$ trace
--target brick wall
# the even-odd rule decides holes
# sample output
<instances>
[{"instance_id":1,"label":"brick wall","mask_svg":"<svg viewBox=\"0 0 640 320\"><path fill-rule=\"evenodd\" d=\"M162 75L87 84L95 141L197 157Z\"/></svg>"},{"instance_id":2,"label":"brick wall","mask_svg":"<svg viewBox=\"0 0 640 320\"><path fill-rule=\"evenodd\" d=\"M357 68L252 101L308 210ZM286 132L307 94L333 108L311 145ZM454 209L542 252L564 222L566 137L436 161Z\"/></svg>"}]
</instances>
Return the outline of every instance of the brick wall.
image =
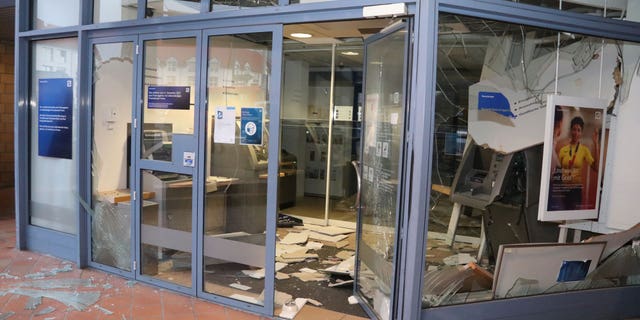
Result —
<instances>
[{"instance_id":1,"label":"brick wall","mask_svg":"<svg viewBox=\"0 0 640 320\"><path fill-rule=\"evenodd\" d=\"M14 151L13 142L14 136L13 132L14 128L13 124L14 120L14 48L13 41L0 40L0 216L6 209L11 210L13 206L14 167Z\"/></svg>"}]
</instances>

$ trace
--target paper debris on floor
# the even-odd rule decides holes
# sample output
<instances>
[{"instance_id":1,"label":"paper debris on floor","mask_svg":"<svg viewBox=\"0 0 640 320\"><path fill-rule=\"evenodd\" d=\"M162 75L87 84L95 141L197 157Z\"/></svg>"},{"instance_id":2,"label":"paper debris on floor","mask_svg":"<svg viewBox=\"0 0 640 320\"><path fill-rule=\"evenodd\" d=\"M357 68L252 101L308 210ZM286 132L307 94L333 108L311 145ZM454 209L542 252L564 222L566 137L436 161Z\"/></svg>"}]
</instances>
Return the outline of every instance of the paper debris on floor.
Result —
<instances>
[{"instance_id":1,"label":"paper debris on floor","mask_svg":"<svg viewBox=\"0 0 640 320\"><path fill-rule=\"evenodd\" d=\"M318 240L328 242L336 243L347 238L349 236L343 234L339 235L331 236L323 234L317 232L309 231L308 234L310 239Z\"/></svg>"},{"instance_id":2,"label":"paper debris on floor","mask_svg":"<svg viewBox=\"0 0 640 320\"><path fill-rule=\"evenodd\" d=\"M349 241L343 240L344 241L340 241L335 244L335 247L339 249L343 248L349 245Z\"/></svg>"},{"instance_id":3,"label":"paper debris on floor","mask_svg":"<svg viewBox=\"0 0 640 320\"><path fill-rule=\"evenodd\" d=\"M355 262L355 256L351 256L351 257L345 260L339 264L320 270L321 271L327 273L345 275L352 275L353 273Z\"/></svg>"},{"instance_id":4,"label":"paper debris on floor","mask_svg":"<svg viewBox=\"0 0 640 320\"><path fill-rule=\"evenodd\" d=\"M277 272L275 277L276 277L277 280L285 280L290 278L290 276L289 275L285 273Z\"/></svg>"},{"instance_id":5,"label":"paper debris on floor","mask_svg":"<svg viewBox=\"0 0 640 320\"><path fill-rule=\"evenodd\" d=\"M358 300L357 299L355 296L349 296L348 299L348 303L352 305L357 304L358 304Z\"/></svg>"},{"instance_id":6,"label":"paper debris on floor","mask_svg":"<svg viewBox=\"0 0 640 320\"><path fill-rule=\"evenodd\" d=\"M460 253L455 255L449 256L443 259L443 262L447 265L453 266L456 265L464 265L471 262L473 262L474 263L478 261L474 258L469 255L471 254L465 253Z\"/></svg>"},{"instance_id":7,"label":"paper debris on floor","mask_svg":"<svg viewBox=\"0 0 640 320\"><path fill-rule=\"evenodd\" d=\"M259 305L263 302L253 297L239 294L232 294L230 297L230 298L246 302Z\"/></svg>"},{"instance_id":8,"label":"paper debris on floor","mask_svg":"<svg viewBox=\"0 0 640 320\"><path fill-rule=\"evenodd\" d=\"M310 225L308 224L300 227L298 227L308 230L312 231L331 236L340 235L344 235L352 233L356 232L355 231L354 229L345 228L334 226L326 226Z\"/></svg>"},{"instance_id":9,"label":"paper debris on floor","mask_svg":"<svg viewBox=\"0 0 640 320\"><path fill-rule=\"evenodd\" d=\"M342 259L342 260L346 260L353 256L356 253L352 251L345 250L339 252L335 255L336 257Z\"/></svg>"},{"instance_id":10,"label":"paper debris on floor","mask_svg":"<svg viewBox=\"0 0 640 320\"><path fill-rule=\"evenodd\" d=\"M274 300L274 304L280 306L284 305L287 301L291 301L293 298L290 294L283 292L275 290ZM261 301L264 301L264 290L263 290L260 295L257 299Z\"/></svg>"},{"instance_id":11,"label":"paper debris on floor","mask_svg":"<svg viewBox=\"0 0 640 320\"><path fill-rule=\"evenodd\" d=\"M308 302L313 305L319 307L323 306L324 305L320 302L316 300L309 298L307 298L307 302Z\"/></svg>"},{"instance_id":12,"label":"paper debris on floor","mask_svg":"<svg viewBox=\"0 0 640 320\"><path fill-rule=\"evenodd\" d=\"M327 281L329 280L328 276L322 273L316 272L317 273L299 272L295 272L297 273L293 273L290 275L298 278L302 281L304 282L313 281Z\"/></svg>"},{"instance_id":13,"label":"paper debris on floor","mask_svg":"<svg viewBox=\"0 0 640 320\"><path fill-rule=\"evenodd\" d=\"M302 258L303 260L309 258L319 258L318 254L312 253L307 253L307 249L305 248L305 249L300 251L289 253L283 254L280 256L284 259L297 259Z\"/></svg>"},{"instance_id":14,"label":"paper debris on floor","mask_svg":"<svg viewBox=\"0 0 640 320\"><path fill-rule=\"evenodd\" d=\"M242 273L252 278L257 279L263 279L265 276L265 270L266 269L262 268L261 269L253 270L242 270ZM288 265L287 263L277 262L275 264L275 272L279 271Z\"/></svg>"},{"instance_id":15,"label":"paper debris on floor","mask_svg":"<svg viewBox=\"0 0 640 320\"><path fill-rule=\"evenodd\" d=\"M300 251L303 250L307 249L306 247L299 245L290 245L278 243L276 243L276 251L275 255L277 256L281 256L283 254Z\"/></svg>"},{"instance_id":16,"label":"paper debris on floor","mask_svg":"<svg viewBox=\"0 0 640 320\"><path fill-rule=\"evenodd\" d=\"M303 233L290 232L279 242L282 244L301 244L307 242L309 236L307 233L301 232Z\"/></svg>"},{"instance_id":17,"label":"paper debris on floor","mask_svg":"<svg viewBox=\"0 0 640 320\"><path fill-rule=\"evenodd\" d=\"M251 289L251 287L237 283L231 283L233 284L229 284L229 286L240 290L246 291L250 289Z\"/></svg>"},{"instance_id":18,"label":"paper debris on floor","mask_svg":"<svg viewBox=\"0 0 640 320\"><path fill-rule=\"evenodd\" d=\"M323 243L312 241L308 241L305 247L308 249L313 250L318 250L322 248L323 247Z\"/></svg>"},{"instance_id":19,"label":"paper debris on floor","mask_svg":"<svg viewBox=\"0 0 640 320\"><path fill-rule=\"evenodd\" d=\"M299 270L300 272L311 273L315 273L319 272L317 270L304 267Z\"/></svg>"},{"instance_id":20,"label":"paper debris on floor","mask_svg":"<svg viewBox=\"0 0 640 320\"><path fill-rule=\"evenodd\" d=\"M301 298L296 298L294 302L296 307L294 308L287 308L283 307L282 310L283 311L279 314L279 318L280 317L288 319L293 319L296 315L304 306L307 302L307 299ZM294 309L296 310L291 310Z\"/></svg>"},{"instance_id":21,"label":"paper debris on floor","mask_svg":"<svg viewBox=\"0 0 640 320\"><path fill-rule=\"evenodd\" d=\"M328 287L337 287L349 285L354 283L354 280L346 280L336 279L338 280L334 283L330 283L329 282Z\"/></svg>"}]
</instances>

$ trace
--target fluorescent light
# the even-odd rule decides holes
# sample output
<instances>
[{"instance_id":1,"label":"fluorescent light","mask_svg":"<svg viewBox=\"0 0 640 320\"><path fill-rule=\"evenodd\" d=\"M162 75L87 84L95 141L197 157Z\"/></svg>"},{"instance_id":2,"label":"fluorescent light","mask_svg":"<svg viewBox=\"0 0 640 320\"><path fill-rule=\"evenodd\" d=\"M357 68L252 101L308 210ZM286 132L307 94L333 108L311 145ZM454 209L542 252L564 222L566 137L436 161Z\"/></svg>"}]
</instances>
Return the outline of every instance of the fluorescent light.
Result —
<instances>
[{"instance_id":1,"label":"fluorescent light","mask_svg":"<svg viewBox=\"0 0 640 320\"><path fill-rule=\"evenodd\" d=\"M291 33L290 35L295 38L311 38L312 36L311 34L305 33Z\"/></svg>"},{"instance_id":2,"label":"fluorescent light","mask_svg":"<svg viewBox=\"0 0 640 320\"><path fill-rule=\"evenodd\" d=\"M356 56L360 54L358 52L348 51L344 51L340 53L343 55L350 56Z\"/></svg>"}]
</instances>

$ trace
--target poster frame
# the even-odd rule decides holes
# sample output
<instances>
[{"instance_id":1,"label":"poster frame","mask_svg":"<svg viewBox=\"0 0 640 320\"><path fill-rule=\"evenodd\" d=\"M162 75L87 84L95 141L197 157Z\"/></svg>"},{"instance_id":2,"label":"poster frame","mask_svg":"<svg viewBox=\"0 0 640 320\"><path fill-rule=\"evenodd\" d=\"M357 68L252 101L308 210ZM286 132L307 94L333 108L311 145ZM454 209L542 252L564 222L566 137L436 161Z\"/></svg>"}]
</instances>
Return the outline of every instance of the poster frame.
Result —
<instances>
[{"instance_id":1,"label":"poster frame","mask_svg":"<svg viewBox=\"0 0 640 320\"><path fill-rule=\"evenodd\" d=\"M604 164L603 162L605 149L604 145L607 101L595 98L565 96L549 94L547 100L543 156L541 178L541 183L539 200L538 221L555 221L574 220L597 219L600 205L601 184L603 177ZM562 110L564 116L562 126L570 132L570 125L572 118L564 115L570 113L583 115L593 113L593 118L591 122L585 120L585 125L592 126L591 130L583 132L581 141L590 141L595 129L601 130L598 138L599 146L599 153L597 161L598 168L595 196L595 206L588 208L550 210L549 203L552 193L556 190L556 197L560 191L552 188L552 152L556 151L554 147L554 139L562 140L554 135L554 122L556 106ZM597 147L590 143L590 151ZM596 109L591 111L586 109Z\"/></svg>"}]
</instances>

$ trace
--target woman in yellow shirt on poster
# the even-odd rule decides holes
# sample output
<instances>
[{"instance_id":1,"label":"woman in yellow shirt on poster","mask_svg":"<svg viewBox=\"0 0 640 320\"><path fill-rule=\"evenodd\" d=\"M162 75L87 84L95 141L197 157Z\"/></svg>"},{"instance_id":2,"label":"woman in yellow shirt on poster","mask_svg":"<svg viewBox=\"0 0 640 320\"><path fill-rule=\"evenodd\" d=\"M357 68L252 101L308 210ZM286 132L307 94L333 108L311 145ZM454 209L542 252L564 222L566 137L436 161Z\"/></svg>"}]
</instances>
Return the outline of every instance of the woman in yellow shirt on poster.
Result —
<instances>
[{"instance_id":1,"label":"woman in yellow shirt on poster","mask_svg":"<svg viewBox=\"0 0 640 320\"><path fill-rule=\"evenodd\" d=\"M565 190L564 205L564 210L576 210L585 209L582 202L582 198L585 180L583 176L583 167L585 163L597 172L600 148L599 143L599 135L598 130L594 130L593 138L594 156L592 156L590 149L581 142L584 125L584 120L579 116L572 119L570 125L570 143L559 150L558 157L561 166L562 180L562 184Z\"/></svg>"}]
</instances>

